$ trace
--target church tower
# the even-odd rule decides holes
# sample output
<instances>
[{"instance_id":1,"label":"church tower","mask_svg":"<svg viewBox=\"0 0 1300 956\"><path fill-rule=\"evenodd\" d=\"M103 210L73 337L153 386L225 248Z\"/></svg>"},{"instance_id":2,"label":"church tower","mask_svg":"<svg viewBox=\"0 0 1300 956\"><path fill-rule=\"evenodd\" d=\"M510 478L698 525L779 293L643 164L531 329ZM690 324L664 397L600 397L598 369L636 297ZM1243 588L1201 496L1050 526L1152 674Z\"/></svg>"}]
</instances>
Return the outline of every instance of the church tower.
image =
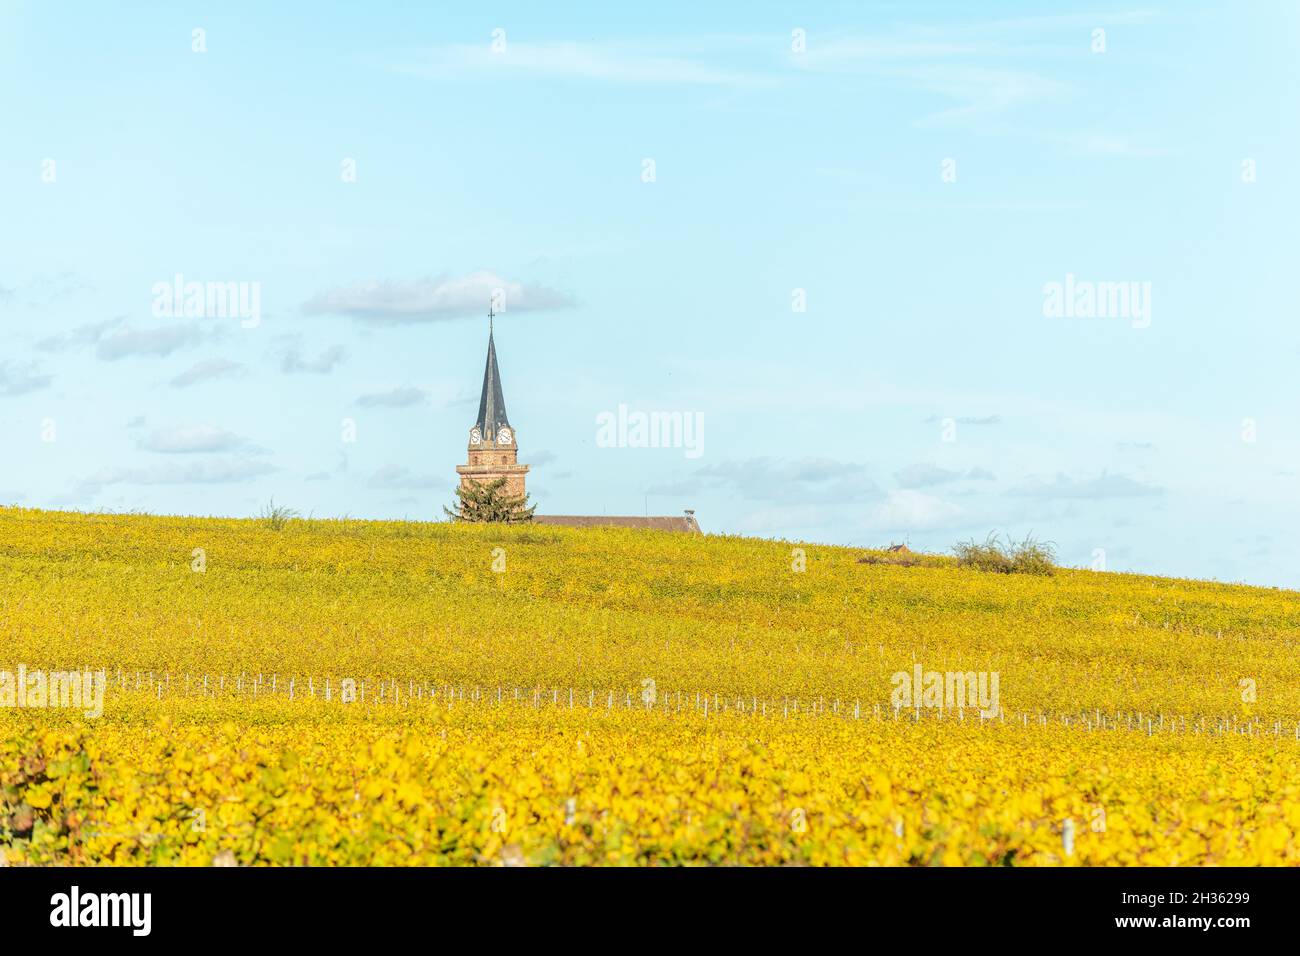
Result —
<instances>
[{"instance_id":1,"label":"church tower","mask_svg":"<svg viewBox=\"0 0 1300 956\"><path fill-rule=\"evenodd\" d=\"M503 477L507 480L504 489L509 495L525 495L525 476L529 469L529 465L520 465L517 461L517 436L507 417L495 350L492 323L494 312L489 310L489 338L485 371L477 420L470 430L468 452L468 463L457 467L462 487L467 487L472 481L484 484Z\"/></svg>"}]
</instances>

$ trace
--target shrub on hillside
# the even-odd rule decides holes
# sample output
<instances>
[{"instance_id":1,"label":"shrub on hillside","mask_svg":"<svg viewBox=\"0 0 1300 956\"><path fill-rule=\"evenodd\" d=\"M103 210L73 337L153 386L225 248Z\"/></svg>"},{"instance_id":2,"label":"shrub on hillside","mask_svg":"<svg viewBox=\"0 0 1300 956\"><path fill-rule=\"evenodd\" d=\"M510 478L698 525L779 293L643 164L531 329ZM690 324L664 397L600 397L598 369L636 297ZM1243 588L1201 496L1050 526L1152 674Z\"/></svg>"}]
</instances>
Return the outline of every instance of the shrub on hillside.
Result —
<instances>
[{"instance_id":1,"label":"shrub on hillside","mask_svg":"<svg viewBox=\"0 0 1300 956\"><path fill-rule=\"evenodd\" d=\"M954 551L960 566L998 573L1017 573L1037 575L1052 575L1056 568L1056 557L1054 548L1050 543L1037 541L1030 535L1019 543L1009 540L1003 543L996 533L992 533L981 544L972 540L956 544Z\"/></svg>"},{"instance_id":2,"label":"shrub on hillside","mask_svg":"<svg viewBox=\"0 0 1300 956\"><path fill-rule=\"evenodd\" d=\"M301 516L298 511L282 506L276 506L273 497L268 507L263 510L260 519L266 526L275 531L280 531L291 521Z\"/></svg>"}]
</instances>

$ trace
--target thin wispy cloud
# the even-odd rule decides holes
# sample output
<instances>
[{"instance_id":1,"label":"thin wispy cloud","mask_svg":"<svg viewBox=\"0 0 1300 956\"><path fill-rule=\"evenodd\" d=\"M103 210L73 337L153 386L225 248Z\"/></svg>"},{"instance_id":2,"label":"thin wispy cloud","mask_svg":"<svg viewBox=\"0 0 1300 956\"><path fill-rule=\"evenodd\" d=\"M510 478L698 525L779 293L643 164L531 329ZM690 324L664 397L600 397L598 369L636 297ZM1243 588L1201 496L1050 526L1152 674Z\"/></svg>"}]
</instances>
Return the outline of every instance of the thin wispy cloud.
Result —
<instances>
[{"instance_id":1,"label":"thin wispy cloud","mask_svg":"<svg viewBox=\"0 0 1300 956\"><path fill-rule=\"evenodd\" d=\"M342 345L330 346L314 354L308 353L297 339L290 339L279 350L279 370L286 374L326 374L332 371L348 357L348 350Z\"/></svg>"},{"instance_id":2,"label":"thin wispy cloud","mask_svg":"<svg viewBox=\"0 0 1300 956\"><path fill-rule=\"evenodd\" d=\"M1018 497L1052 499L1103 499L1145 497L1164 494L1164 488L1146 483L1125 475L1103 472L1100 476L1089 478L1075 478L1059 473L1051 480L1032 479L1010 490L1008 494Z\"/></svg>"},{"instance_id":3,"label":"thin wispy cloud","mask_svg":"<svg viewBox=\"0 0 1300 956\"><path fill-rule=\"evenodd\" d=\"M1136 137L1110 133L1084 130L1075 132L1046 134L1040 137L1050 143L1071 151L1120 158L1155 158L1168 154L1167 150L1141 142Z\"/></svg>"},{"instance_id":4,"label":"thin wispy cloud","mask_svg":"<svg viewBox=\"0 0 1300 956\"><path fill-rule=\"evenodd\" d=\"M902 24L878 32L807 37L806 50L788 53L787 66L805 73L865 78L937 97L937 108L916 118L919 126L962 124L988 131L1014 132L1004 124L1008 115L1024 107L1060 100L1079 92L1081 84L1047 73L1052 63L1075 54L1087 54L1091 30L1113 25L1141 23L1153 15L1142 10L1107 14L1067 15L1002 19L921 26ZM1053 134L1064 144L1092 151L1142 155L1139 147L1116 136L1098 133Z\"/></svg>"},{"instance_id":5,"label":"thin wispy cloud","mask_svg":"<svg viewBox=\"0 0 1300 956\"><path fill-rule=\"evenodd\" d=\"M719 52L734 45L734 39L719 39L712 44L713 59L693 53L702 44L690 41L630 42L518 42L507 39L504 48L494 48L490 43L437 46L412 55L391 67L394 71L411 76L446 80L491 77L520 79L530 77L599 81L605 83L733 87L767 85L777 81L774 76L717 62Z\"/></svg>"},{"instance_id":6,"label":"thin wispy cloud","mask_svg":"<svg viewBox=\"0 0 1300 956\"><path fill-rule=\"evenodd\" d=\"M740 461L729 461L702 467L683 480L654 485L646 489L648 494L680 497L720 491L754 501L784 501L792 499L808 502L859 500L879 496L879 489L867 475L864 465L821 458L788 460L766 457Z\"/></svg>"},{"instance_id":7,"label":"thin wispy cloud","mask_svg":"<svg viewBox=\"0 0 1300 956\"><path fill-rule=\"evenodd\" d=\"M377 470L368 481L370 488L390 490L413 490L445 487L449 484L446 476L424 475L416 474L406 467L398 465L388 465Z\"/></svg>"},{"instance_id":8,"label":"thin wispy cloud","mask_svg":"<svg viewBox=\"0 0 1300 956\"><path fill-rule=\"evenodd\" d=\"M141 449L155 452L179 454L228 452L254 449L253 444L243 437L209 424L195 424L154 431L139 442Z\"/></svg>"},{"instance_id":9,"label":"thin wispy cloud","mask_svg":"<svg viewBox=\"0 0 1300 956\"><path fill-rule=\"evenodd\" d=\"M964 471L943 468L929 463L919 463L904 467L895 473L895 479L902 488L913 489L942 485L964 480L981 481L994 480L994 476L985 469L975 468Z\"/></svg>"},{"instance_id":10,"label":"thin wispy cloud","mask_svg":"<svg viewBox=\"0 0 1300 956\"><path fill-rule=\"evenodd\" d=\"M808 73L865 78L930 94L950 104L918 118L919 125L935 125L962 120L988 119L1016 107L1059 97L1069 89L1066 84L1027 66L1014 66L1007 62L1014 49L1006 40L985 32L975 34L965 27L915 29L906 27L878 35L810 37L806 51L788 56L789 66Z\"/></svg>"},{"instance_id":11,"label":"thin wispy cloud","mask_svg":"<svg viewBox=\"0 0 1300 956\"><path fill-rule=\"evenodd\" d=\"M447 409L456 409L472 407L476 407L480 398L478 394L465 390L461 390L446 401L442 406Z\"/></svg>"},{"instance_id":12,"label":"thin wispy cloud","mask_svg":"<svg viewBox=\"0 0 1300 956\"><path fill-rule=\"evenodd\" d=\"M218 459L197 459L192 461L154 465L142 467L103 469L80 482L81 490L92 493L108 485L174 485L197 484L226 484L243 482L271 473L277 469L263 460L240 458L222 458Z\"/></svg>"},{"instance_id":13,"label":"thin wispy cloud","mask_svg":"<svg viewBox=\"0 0 1300 956\"><path fill-rule=\"evenodd\" d=\"M48 352L66 352L94 346L108 330L121 327L125 321L125 317L116 317L98 322L82 324L69 331L46 337L36 341L36 349Z\"/></svg>"},{"instance_id":14,"label":"thin wispy cloud","mask_svg":"<svg viewBox=\"0 0 1300 956\"><path fill-rule=\"evenodd\" d=\"M362 394L356 400L356 404L365 407L391 407L395 408L408 407L426 402L429 396L424 390L411 386L403 386L384 392Z\"/></svg>"},{"instance_id":15,"label":"thin wispy cloud","mask_svg":"<svg viewBox=\"0 0 1300 956\"><path fill-rule=\"evenodd\" d=\"M73 272L65 270L54 274L39 275L13 285L0 282L0 305L29 308L43 311L47 311L62 300L85 291L90 287L82 278Z\"/></svg>"}]
</instances>

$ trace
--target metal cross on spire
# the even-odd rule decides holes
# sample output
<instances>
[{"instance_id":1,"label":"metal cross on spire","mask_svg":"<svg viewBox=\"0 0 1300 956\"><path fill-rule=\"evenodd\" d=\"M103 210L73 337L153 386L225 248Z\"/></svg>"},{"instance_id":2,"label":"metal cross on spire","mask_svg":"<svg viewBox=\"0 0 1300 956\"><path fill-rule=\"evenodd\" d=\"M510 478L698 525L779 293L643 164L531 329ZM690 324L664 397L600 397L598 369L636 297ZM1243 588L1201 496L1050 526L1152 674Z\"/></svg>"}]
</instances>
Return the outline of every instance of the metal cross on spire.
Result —
<instances>
[{"instance_id":1,"label":"metal cross on spire","mask_svg":"<svg viewBox=\"0 0 1300 956\"><path fill-rule=\"evenodd\" d=\"M490 299L489 312L489 320L490 336L493 331L493 322L495 314L494 309L494 303Z\"/></svg>"}]
</instances>

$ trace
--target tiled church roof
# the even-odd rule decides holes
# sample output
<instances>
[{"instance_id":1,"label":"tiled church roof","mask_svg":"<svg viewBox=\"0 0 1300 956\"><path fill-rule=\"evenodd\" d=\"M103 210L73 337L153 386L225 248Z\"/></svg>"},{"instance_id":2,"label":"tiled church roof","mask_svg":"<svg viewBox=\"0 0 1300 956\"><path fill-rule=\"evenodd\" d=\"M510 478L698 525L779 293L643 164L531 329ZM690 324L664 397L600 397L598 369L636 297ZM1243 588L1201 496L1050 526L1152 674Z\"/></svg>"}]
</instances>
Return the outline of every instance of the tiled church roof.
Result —
<instances>
[{"instance_id":1,"label":"tiled church roof","mask_svg":"<svg viewBox=\"0 0 1300 956\"><path fill-rule=\"evenodd\" d=\"M585 516L563 515L534 515L532 521L536 524L554 525L574 527L618 527L692 533L701 533L700 527L694 517L689 515L679 517L669 516Z\"/></svg>"}]
</instances>

